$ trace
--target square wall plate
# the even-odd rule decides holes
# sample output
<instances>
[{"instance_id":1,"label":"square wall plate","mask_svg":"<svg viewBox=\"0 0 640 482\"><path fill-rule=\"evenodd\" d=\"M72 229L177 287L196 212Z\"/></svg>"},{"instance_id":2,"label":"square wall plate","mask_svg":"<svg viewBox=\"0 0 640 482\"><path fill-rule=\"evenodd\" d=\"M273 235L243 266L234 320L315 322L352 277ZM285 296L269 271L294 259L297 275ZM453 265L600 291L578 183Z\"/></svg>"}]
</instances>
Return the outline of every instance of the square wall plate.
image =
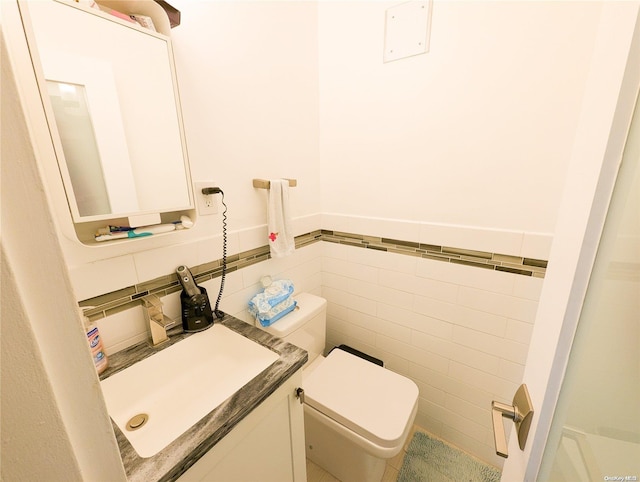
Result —
<instances>
[{"instance_id":1,"label":"square wall plate","mask_svg":"<svg viewBox=\"0 0 640 482\"><path fill-rule=\"evenodd\" d=\"M432 0L421 0L417 1L411 1L387 8L385 18L385 43L383 61L388 62L428 52L431 20Z\"/></svg>"}]
</instances>

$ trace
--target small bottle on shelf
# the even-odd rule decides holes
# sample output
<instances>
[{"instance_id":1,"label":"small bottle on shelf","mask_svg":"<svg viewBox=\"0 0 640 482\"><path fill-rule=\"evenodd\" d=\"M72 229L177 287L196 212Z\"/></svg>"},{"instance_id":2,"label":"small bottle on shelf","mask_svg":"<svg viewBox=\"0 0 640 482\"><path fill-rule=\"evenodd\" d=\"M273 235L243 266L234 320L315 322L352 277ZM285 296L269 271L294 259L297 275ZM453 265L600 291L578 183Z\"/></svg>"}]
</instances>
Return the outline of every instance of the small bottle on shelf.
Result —
<instances>
[{"instance_id":1,"label":"small bottle on shelf","mask_svg":"<svg viewBox=\"0 0 640 482\"><path fill-rule=\"evenodd\" d=\"M108 357L107 357L97 324L89 320L89 318L82 312L85 330L87 337L89 346L97 373L100 374L108 367Z\"/></svg>"}]
</instances>

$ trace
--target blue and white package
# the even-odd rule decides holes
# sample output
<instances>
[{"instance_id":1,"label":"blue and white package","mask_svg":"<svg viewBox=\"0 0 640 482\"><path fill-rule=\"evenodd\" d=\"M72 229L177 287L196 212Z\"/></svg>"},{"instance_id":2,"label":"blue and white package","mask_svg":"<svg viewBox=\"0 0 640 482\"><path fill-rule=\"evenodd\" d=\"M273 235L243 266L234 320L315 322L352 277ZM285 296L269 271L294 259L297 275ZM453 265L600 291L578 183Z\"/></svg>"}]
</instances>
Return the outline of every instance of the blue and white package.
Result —
<instances>
[{"instance_id":1,"label":"blue and white package","mask_svg":"<svg viewBox=\"0 0 640 482\"><path fill-rule=\"evenodd\" d=\"M257 313L252 311L251 308L249 310L260 323L263 327L267 327L271 325L287 314L295 309L298 303L292 298L287 298L266 313Z\"/></svg>"},{"instance_id":2,"label":"blue and white package","mask_svg":"<svg viewBox=\"0 0 640 482\"><path fill-rule=\"evenodd\" d=\"M288 280L275 280L261 292L255 295L249 302L249 309L261 314L267 313L269 311L275 306L288 298L293 293L294 289L292 281Z\"/></svg>"}]
</instances>

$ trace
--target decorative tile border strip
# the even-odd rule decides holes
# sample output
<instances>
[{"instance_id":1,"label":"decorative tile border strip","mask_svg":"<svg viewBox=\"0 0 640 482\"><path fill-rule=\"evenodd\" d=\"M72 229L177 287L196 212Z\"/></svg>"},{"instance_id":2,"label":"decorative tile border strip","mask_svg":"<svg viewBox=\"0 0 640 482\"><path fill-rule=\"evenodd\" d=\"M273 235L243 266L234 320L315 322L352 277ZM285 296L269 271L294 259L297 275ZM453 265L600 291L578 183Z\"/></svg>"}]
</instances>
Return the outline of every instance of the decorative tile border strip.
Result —
<instances>
[{"instance_id":1,"label":"decorative tile border strip","mask_svg":"<svg viewBox=\"0 0 640 482\"><path fill-rule=\"evenodd\" d=\"M321 241L335 243L362 248L388 252L459 264L520 275L544 278L548 261L480 251L442 246L328 230L315 230L295 238L296 249ZM172 274L79 302L81 307L89 306L94 307L86 312L90 319L95 320L141 305L140 299L150 294L155 294L161 297L181 290L176 274ZM270 259L269 245L261 247L227 257L227 273ZM222 260L217 260L190 268L198 284L220 276L222 272Z\"/></svg>"},{"instance_id":2,"label":"decorative tile border strip","mask_svg":"<svg viewBox=\"0 0 640 482\"><path fill-rule=\"evenodd\" d=\"M84 312L92 321L123 311L140 306L142 297L152 294L162 297L181 290L181 287L175 273L91 298L79 302L80 307L93 307ZM271 257L269 246L265 246L227 256L227 274L235 271L266 260ZM189 267L195 279L198 284L222 276L222 259L211 262ZM320 230L318 230L294 237L296 248L301 248L321 240L322 235Z\"/></svg>"},{"instance_id":3,"label":"decorative tile border strip","mask_svg":"<svg viewBox=\"0 0 640 482\"><path fill-rule=\"evenodd\" d=\"M415 242L326 230L322 230L322 241L331 242L353 246L384 251L471 266L522 275L544 278L548 261L488 252L427 244Z\"/></svg>"}]
</instances>

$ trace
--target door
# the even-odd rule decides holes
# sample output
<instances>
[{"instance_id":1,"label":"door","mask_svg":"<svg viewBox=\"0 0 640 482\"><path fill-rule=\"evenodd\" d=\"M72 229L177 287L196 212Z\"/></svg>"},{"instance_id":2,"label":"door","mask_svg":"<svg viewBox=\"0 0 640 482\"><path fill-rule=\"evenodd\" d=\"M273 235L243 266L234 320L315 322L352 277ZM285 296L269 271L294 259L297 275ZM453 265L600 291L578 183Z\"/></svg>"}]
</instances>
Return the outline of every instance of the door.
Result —
<instances>
[{"instance_id":1,"label":"door","mask_svg":"<svg viewBox=\"0 0 640 482\"><path fill-rule=\"evenodd\" d=\"M638 394L640 357L638 300L640 296L637 271L640 260L638 213L640 208L638 176L640 157L640 107L636 107L640 77L640 34L637 2L603 4L601 25L596 38L592 68L586 85L583 109L579 123L547 272L530 345L523 381L528 387L535 412L525 449L521 451L513 429L502 474L502 482L625 480L640 480L640 469L625 465L627 451L639 461L637 419L640 398ZM616 450L621 459L610 458L611 466L589 455L589 451L603 454L605 442ZM611 266L624 269L626 291L612 289ZM614 348L626 352L624 360L604 351L621 340L623 344ZM632 370L623 378L619 372L622 365ZM613 393L620 393L623 400L612 403ZM620 295L619 299L608 300L607 294ZM616 307L616 311L604 309L605 303ZM630 216L632 223L621 222L624 216ZM628 243L623 254L620 239ZM635 117L629 128L635 107Z\"/></svg>"},{"instance_id":2,"label":"door","mask_svg":"<svg viewBox=\"0 0 640 482\"><path fill-rule=\"evenodd\" d=\"M631 131L611 202L572 347L566 372L547 441L538 480L561 482L618 480L640 481L640 129L640 115L636 111L633 128L636 134Z\"/></svg>"}]
</instances>

